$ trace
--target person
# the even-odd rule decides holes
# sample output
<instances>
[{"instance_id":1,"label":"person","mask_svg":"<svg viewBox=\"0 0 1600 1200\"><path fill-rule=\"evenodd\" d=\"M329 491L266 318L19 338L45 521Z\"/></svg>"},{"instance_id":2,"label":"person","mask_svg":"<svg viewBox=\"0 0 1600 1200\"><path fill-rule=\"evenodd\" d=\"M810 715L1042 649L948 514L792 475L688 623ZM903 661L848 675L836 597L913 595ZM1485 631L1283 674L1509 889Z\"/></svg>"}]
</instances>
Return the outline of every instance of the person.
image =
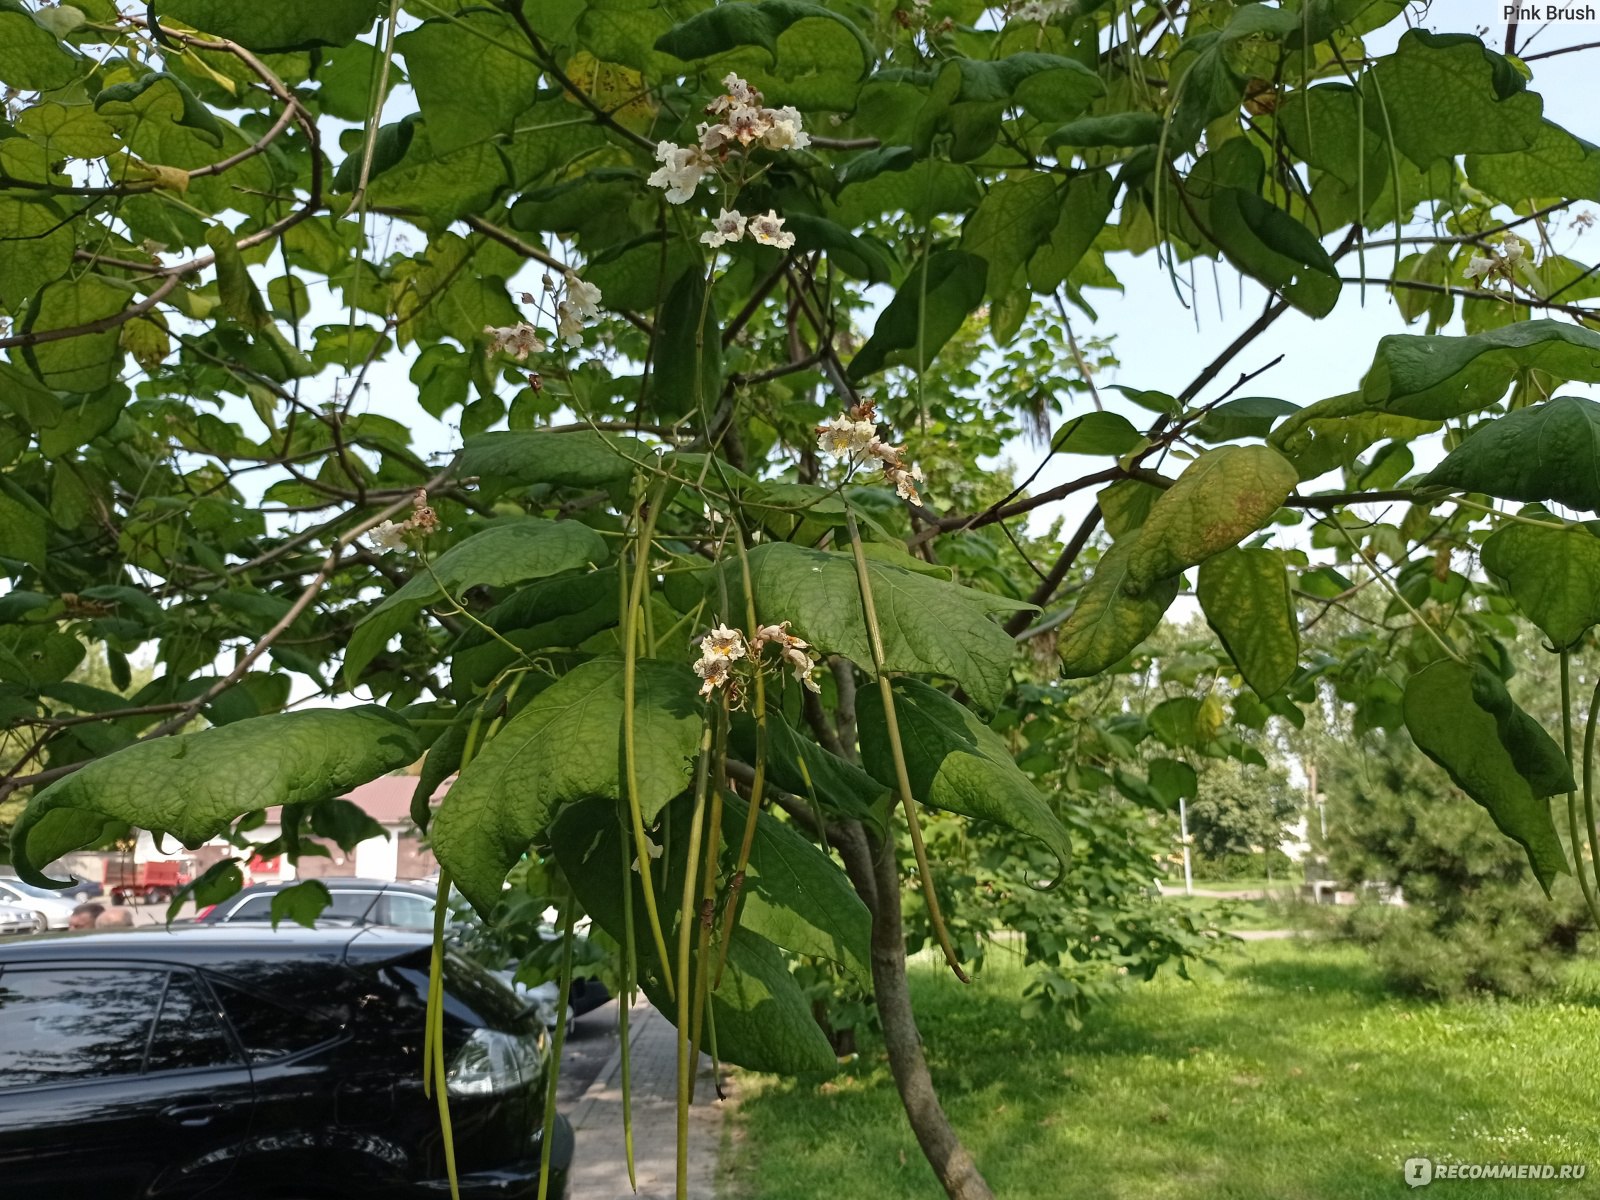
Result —
<instances>
[{"instance_id":1,"label":"person","mask_svg":"<svg viewBox=\"0 0 1600 1200\"><path fill-rule=\"evenodd\" d=\"M81 904L74 908L69 916L69 929L80 930L93 928L96 924L98 918L105 912L105 906L97 903L90 902Z\"/></svg>"},{"instance_id":2,"label":"person","mask_svg":"<svg viewBox=\"0 0 1600 1200\"><path fill-rule=\"evenodd\" d=\"M95 919L94 928L123 927L130 927L134 925L134 917L131 908L121 905L114 905L101 912Z\"/></svg>"}]
</instances>

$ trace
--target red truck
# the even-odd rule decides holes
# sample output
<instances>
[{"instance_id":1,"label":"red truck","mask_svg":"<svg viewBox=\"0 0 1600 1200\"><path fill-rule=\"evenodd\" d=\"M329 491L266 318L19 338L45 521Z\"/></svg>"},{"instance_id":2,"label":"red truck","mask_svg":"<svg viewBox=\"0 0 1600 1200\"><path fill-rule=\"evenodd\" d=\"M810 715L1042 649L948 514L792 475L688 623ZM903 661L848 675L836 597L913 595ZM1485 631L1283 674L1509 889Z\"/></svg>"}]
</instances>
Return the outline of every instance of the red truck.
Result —
<instances>
[{"instance_id":1,"label":"red truck","mask_svg":"<svg viewBox=\"0 0 1600 1200\"><path fill-rule=\"evenodd\" d=\"M154 861L134 864L121 859L113 859L106 862L105 889L114 903L164 903L170 901L181 887L191 878L184 864L176 860Z\"/></svg>"}]
</instances>

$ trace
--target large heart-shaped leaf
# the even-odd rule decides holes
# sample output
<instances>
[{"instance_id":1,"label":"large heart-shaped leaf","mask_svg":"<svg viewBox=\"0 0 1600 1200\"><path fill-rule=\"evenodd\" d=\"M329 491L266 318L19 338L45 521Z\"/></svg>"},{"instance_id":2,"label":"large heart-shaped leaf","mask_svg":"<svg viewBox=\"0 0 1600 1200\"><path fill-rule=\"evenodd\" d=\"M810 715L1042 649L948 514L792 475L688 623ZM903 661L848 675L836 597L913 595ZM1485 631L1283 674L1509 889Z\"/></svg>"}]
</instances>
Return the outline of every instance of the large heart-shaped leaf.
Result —
<instances>
[{"instance_id":1,"label":"large heart-shaped leaf","mask_svg":"<svg viewBox=\"0 0 1600 1200\"><path fill-rule=\"evenodd\" d=\"M467 765L435 812L432 825L435 854L471 903L486 917L498 900L506 873L549 827L564 805L595 797L622 798L621 757L625 667L622 660L605 659L578 666L542 692L498 732ZM696 680L688 667L645 659L635 664L635 700L632 716L636 740L639 802L647 823L686 785L701 730L703 707L696 694Z\"/></svg>"},{"instance_id":2,"label":"large heart-shaped leaf","mask_svg":"<svg viewBox=\"0 0 1600 1200\"><path fill-rule=\"evenodd\" d=\"M892 687L910 787L916 800L928 806L995 822L1042 841L1058 859L1064 872L1071 860L1071 837L1040 792L1016 764L1004 740L964 706L936 689L915 680L897 679ZM881 695L874 689L863 693L857 703L863 762L870 773L887 786L894 786L896 774Z\"/></svg>"},{"instance_id":3,"label":"large heart-shaped leaf","mask_svg":"<svg viewBox=\"0 0 1600 1200\"><path fill-rule=\"evenodd\" d=\"M500 521L452 546L433 562L430 571L420 571L357 624L346 650L344 668L345 679L353 685L362 671L395 634L407 628L427 605L458 596L465 590L479 586L503 587L580 568L606 558L606 543L596 531L576 521L555 521L526 517Z\"/></svg>"},{"instance_id":4,"label":"large heart-shaped leaf","mask_svg":"<svg viewBox=\"0 0 1600 1200\"><path fill-rule=\"evenodd\" d=\"M868 573L884 643L884 669L946 676L959 682L982 708L996 709L1010 684L1010 667L1016 649L1013 640L990 615L1033 607L1008 598L943 581L875 559L868 559ZM763 625L790 621L794 632L822 652L841 654L869 671L873 665L854 560L850 554L812 550L786 543L770 543L751 550L750 563L758 619ZM729 594L738 595L742 587L737 565L725 568Z\"/></svg>"},{"instance_id":5,"label":"large heart-shaped leaf","mask_svg":"<svg viewBox=\"0 0 1600 1200\"><path fill-rule=\"evenodd\" d=\"M1588 629L1600 622L1600 538L1584 527L1548 528L1519 523L1506 525L1485 541L1481 554L1484 567L1502 580L1524 614L1543 631L1557 650L1565 649L1576 643Z\"/></svg>"},{"instance_id":6,"label":"large heart-shaped leaf","mask_svg":"<svg viewBox=\"0 0 1600 1200\"><path fill-rule=\"evenodd\" d=\"M19 877L42 886L67 886L46 878L40 869L69 851L96 844L110 827L124 822L175 839L191 849L222 833L241 815L275 805L319 803L418 759L422 750L408 722L379 705L355 708L305 710L253 718L192 734L138 743L99 759L33 795L12 832L11 851Z\"/></svg>"},{"instance_id":7,"label":"large heart-shaped leaf","mask_svg":"<svg viewBox=\"0 0 1600 1200\"><path fill-rule=\"evenodd\" d=\"M1444 659L1409 677L1403 699L1404 721L1418 747L1448 773L1454 782L1488 811L1501 831L1524 846L1536 876L1548 895L1556 874L1570 870L1545 797L1576 787L1564 754L1537 722L1513 702L1499 679L1484 669Z\"/></svg>"},{"instance_id":8,"label":"large heart-shaped leaf","mask_svg":"<svg viewBox=\"0 0 1600 1200\"><path fill-rule=\"evenodd\" d=\"M1135 538L1131 536L1116 542L1104 553L1058 636L1057 649L1067 678L1084 678L1104 672L1127 655L1155 630L1179 591L1181 580L1178 575L1149 584L1132 596L1124 588Z\"/></svg>"},{"instance_id":9,"label":"large heart-shaped leaf","mask_svg":"<svg viewBox=\"0 0 1600 1200\"><path fill-rule=\"evenodd\" d=\"M870 951L871 916L844 873L828 856L789 825L762 811L759 815L740 902L740 924L787 951L832 960L864 988L871 988ZM748 810L747 805L734 795L724 797L722 838L727 847L740 846Z\"/></svg>"},{"instance_id":10,"label":"large heart-shaped leaf","mask_svg":"<svg viewBox=\"0 0 1600 1200\"><path fill-rule=\"evenodd\" d=\"M1600 333L1567 323L1544 319L1515 323L1469 337L1390 335L1381 339L1371 368L1361 384L1361 407L1424 420L1445 420L1479 409L1501 399L1519 372L1538 370L1561 381L1600 382Z\"/></svg>"},{"instance_id":11,"label":"large heart-shaped leaf","mask_svg":"<svg viewBox=\"0 0 1600 1200\"><path fill-rule=\"evenodd\" d=\"M1201 454L1155 502L1131 545L1124 588L1133 595L1229 548L1266 523L1298 484L1299 476L1292 464L1270 447L1228 445Z\"/></svg>"},{"instance_id":12,"label":"large heart-shaped leaf","mask_svg":"<svg viewBox=\"0 0 1600 1200\"><path fill-rule=\"evenodd\" d=\"M1482 423L1421 482L1426 485L1441 485L1464 491L1486 493L1506 500L1553 501L1584 512L1600 512L1600 402L1568 395Z\"/></svg>"},{"instance_id":13,"label":"large heart-shaped leaf","mask_svg":"<svg viewBox=\"0 0 1600 1200\"><path fill-rule=\"evenodd\" d=\"M1248 684L1263 699L1280 692L1294 674L1298 660L1298 630L1289 578L1282 556L1274 550L1236 548L1210 558L1199 567L1197 592L1205 615Z\"/></svg>"}]
</instances>

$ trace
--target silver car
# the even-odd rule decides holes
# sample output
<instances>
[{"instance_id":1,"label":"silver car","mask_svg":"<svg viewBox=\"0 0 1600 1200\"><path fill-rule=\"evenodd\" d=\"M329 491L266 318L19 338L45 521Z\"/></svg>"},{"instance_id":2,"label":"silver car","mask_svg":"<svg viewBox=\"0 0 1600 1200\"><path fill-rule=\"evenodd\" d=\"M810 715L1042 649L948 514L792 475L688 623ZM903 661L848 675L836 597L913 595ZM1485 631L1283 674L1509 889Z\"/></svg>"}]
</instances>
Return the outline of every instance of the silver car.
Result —
<instances>
[{"instance_id":1,"label":"silver car","mask_svg":"<svg viewBox=\"0 0 1600 1200\"><path fill-rule=\"evenodd\" d=\"M68 895L54 890L37 887L13 877L0 877L0 904L19 907L29 910L40 931L69 928L70 915L80 902Z\"/></svg>"},{"instance_id":2,"label":"silver car","mask_svg":"<svg viewBox=\"0 0 1600 1200\"><path fill-rule=\"evenodd\" d=\"M43 931L45 927L40 916L32 909L8 903L0 903L0 937L25 935Z\"/></svg>"}]
</instances>

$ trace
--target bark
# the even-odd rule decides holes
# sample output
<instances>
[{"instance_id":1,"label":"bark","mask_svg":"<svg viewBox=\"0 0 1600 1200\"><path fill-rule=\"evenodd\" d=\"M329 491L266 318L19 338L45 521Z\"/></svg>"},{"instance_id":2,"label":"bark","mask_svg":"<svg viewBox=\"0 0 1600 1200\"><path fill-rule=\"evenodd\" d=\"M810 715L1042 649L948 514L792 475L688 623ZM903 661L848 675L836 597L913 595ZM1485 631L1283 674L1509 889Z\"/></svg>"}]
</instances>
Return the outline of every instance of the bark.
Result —
<instances>
[{"instance_id":1,"label":"bark","mask_svg":"<svg viewBox=\"0 0 1600 1200\"><path fill-rule=\"evenodd\" d=\"M912 1131L949 1200L995 1200L973 1158L952 1127L940 1103L928 1067L909 994L901 904L901 883L893 842L879 847L858 823L839 829L836 844L854 886L872 913L871 964L875 1001L894 1078Z\"/></svg>"}]
</instances>

